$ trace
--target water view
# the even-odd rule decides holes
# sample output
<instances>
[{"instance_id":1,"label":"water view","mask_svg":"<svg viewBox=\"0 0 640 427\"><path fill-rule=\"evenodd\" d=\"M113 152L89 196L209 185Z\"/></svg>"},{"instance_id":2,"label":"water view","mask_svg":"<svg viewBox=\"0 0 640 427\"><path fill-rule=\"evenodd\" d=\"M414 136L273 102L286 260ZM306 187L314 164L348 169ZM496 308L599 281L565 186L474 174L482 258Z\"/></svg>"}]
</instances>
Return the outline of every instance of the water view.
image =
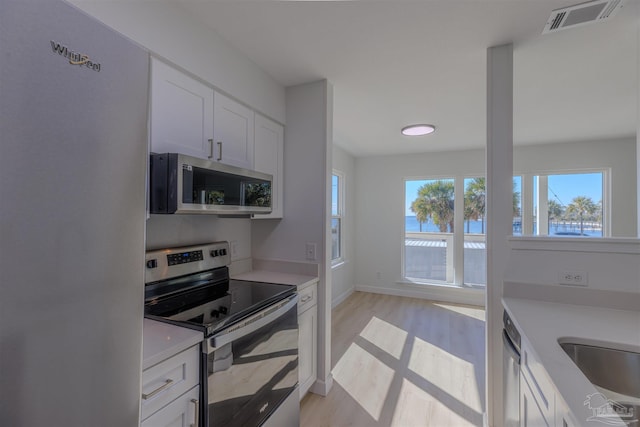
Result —
<instances>
[{"instance_id":1,"label":"water view","mask_svg":"<svg viewBox=\"0 0 640 427\"><path fill-rule=\"evenodd\" d=\"M580 236L580 224L576 221L557 221L559 222L552 221L549 227L549 235L564 236L570 237ZM405 232L424 232L435 233L439 232L438 226L430 220L422 223L422 230L420 224L417 220L415 215L407 215L405 218ZM486 221L476 220L464 221L464 232L472 234L484 234L486 231ZM602 230L598 224L585 223L582 236L598 237L602 237ZM520 235L521 231L520 222L514 219L513 235ZM534 222L534 235L536 231L536 225Z\"/></svg>"}]
</instances>

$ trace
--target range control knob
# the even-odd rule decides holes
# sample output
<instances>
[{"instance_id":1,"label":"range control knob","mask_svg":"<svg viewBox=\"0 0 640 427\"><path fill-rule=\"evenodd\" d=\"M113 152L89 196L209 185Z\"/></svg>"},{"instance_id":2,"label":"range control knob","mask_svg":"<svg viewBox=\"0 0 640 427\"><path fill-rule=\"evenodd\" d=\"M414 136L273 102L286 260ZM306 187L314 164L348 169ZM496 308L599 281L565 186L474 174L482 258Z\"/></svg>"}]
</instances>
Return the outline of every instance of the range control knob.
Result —
<instances>
[{"instance_id":1,"label":"range control knob","mask_svg":"<svg viewBox=\"0 0 640 427\"><path fill-rule=\"evenodd\" d=\"M210 317L218 318L220 316L220 312L217 310L212 310L210 314L212 316Z\"/></svg>"},{"instance_id":2,"label":"range control knob","mask_svg":"<svg viewBox=\"0 0 640 427\"><path fill-rule=\"evenodd\" d=\"M219 250L211 250L210 255L212 256L210 257L215 257L219 256Z\"/></svg>"},{"instance_id":3,"label":"range control knob","mask_svg":"<svg viewBox=\"0 0 640 427\"><path fill-rule=\"evenodd\" d=\"M218 309L220 313L223 313L221 314L226 315L228 312L228 308L224 306L220 306Z\"/></svg>"},{"instance_id":4,"label":"range control knob","mask_svg":"<svg viewBox=\"0 0 640 427\"><path fill-rule=\"evenodd\" d=\"M155 259L151 259L146 262L146 267L150 269L157 268L157 260Z\"/></svg>"},{"instance_id":5,"label":"range control knob","mask_svg":"<svg viewBox=\"0 0 640 427\"><path fill-rule=\"evenodd\" d=\"M227 250L224 248L222 249L220 249L219 252L220 255L223 256L227 254Z\"/></svg>"}]
</instances>

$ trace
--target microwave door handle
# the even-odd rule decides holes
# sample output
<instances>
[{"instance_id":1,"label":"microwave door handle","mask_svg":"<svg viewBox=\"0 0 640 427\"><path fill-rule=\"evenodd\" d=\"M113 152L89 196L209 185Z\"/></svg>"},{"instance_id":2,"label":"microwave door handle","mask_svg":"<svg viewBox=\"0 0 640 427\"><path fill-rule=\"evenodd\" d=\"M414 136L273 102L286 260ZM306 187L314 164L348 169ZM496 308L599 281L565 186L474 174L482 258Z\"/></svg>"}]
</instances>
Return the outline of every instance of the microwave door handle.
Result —
<instances>
[{"instance_id":1,"label":"microwave door handle","mask_svg":"<svg viewBox=\"0 0 640 427\"><path fill-rule=\"evenodd\" d=\"M229 332L224 332L210 339L213 347L209 349L209 353L235 340L250 334L279 318L285 314L298 303L298 296L297 293L276 310L266 315L260 316L260 313L249 318L231 327Z\"/></svg>"}]
</instances>

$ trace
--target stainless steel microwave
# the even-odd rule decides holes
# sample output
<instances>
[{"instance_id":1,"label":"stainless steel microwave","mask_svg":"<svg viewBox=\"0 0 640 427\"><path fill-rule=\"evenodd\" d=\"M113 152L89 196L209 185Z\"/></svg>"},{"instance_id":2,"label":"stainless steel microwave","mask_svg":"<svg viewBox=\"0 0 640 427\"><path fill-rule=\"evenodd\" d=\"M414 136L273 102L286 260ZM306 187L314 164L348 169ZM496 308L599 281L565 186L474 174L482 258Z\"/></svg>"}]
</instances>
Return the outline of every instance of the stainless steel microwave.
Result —
<instances>
[{"instance_id":1,"label":"stainless steel microwave","mask_svg":"<svg viewBox=\"0 0 640 427\"><path fill-rule=\"evenodd\" d=\"M272 211L272 175L262 173L176 153L150 154L150 180L149 184L150 214L207 214L230 215L267 214Z\"/></svg>"}]
</instances>

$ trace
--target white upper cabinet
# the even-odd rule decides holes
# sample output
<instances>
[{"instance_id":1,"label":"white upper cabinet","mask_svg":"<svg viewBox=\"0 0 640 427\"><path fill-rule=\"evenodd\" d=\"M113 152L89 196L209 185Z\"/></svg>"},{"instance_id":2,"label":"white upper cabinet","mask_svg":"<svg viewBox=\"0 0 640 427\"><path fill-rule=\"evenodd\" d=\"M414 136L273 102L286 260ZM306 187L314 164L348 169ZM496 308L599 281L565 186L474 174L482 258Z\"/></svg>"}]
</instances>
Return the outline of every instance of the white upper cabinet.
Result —
<instances>
[{"instance_id":1,"label":"white upper cabinet","mask_svg":"<svg viewBox=\"0 0 640 427\"><path fill-rule=\"evenodd\" d=\"M249 108L228 97L216 92L214 98L214 148L213 159L223 163L233 165L250 169L254 169L254 112Z\"/></svg>"},{"instance_id":2,"label":"white upper cabinet","mask_svg":"<svg viewBox=\"0 0 640 427\"><path fill-rule=\"evenodd\" d=\"M206 157L210 154L213 131L214 90L213 89L156 59L152 57L151 68L151 151L157 153L175 152L198 157Z\"/></svg>"},{"instance_id":3,"label":"white upper cabinet","mask_svg":"<svg viewBox=\"0 0 640 427\"><path fill-rule=\"evenodd\" d=\"M272 213L265 215L261 215L257 214L252 217L256 219L283 218L283 160L284 138L284 127L277 123L258 114L255 114L255 136L254 167L257 171L273 175L272 200Z\"/></svg>"}]
</instances>

